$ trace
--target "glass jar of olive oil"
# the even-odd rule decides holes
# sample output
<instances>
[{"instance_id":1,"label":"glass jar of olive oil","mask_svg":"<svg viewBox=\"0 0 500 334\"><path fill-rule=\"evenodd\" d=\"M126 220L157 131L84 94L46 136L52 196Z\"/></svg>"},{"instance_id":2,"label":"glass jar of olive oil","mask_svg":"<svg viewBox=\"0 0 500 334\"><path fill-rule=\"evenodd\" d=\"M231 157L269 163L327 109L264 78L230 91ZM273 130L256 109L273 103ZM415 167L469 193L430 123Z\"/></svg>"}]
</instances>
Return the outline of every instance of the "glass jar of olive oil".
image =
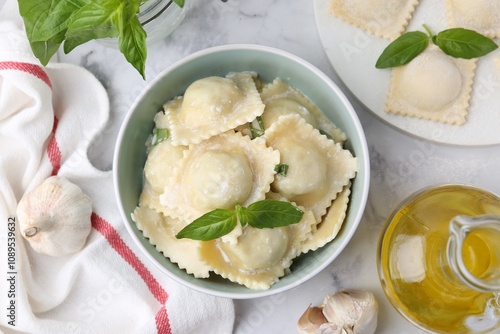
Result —
<instances>
[{"instance_id":1,"label":"glass jar of olive oil","mask_svg":"<svg viewBox=\"0 0 500 334\"><path fill-rule=\"evenodd\" d=\"M464 185L445 185L437 187L425 189L409 197L390 215L382 231L378 246L377 262L381 284L386 295L394 307L408 320L419 328L436 333L485 333L500 327L500 198L484 190Z\"/></svg>"}]
</instances>

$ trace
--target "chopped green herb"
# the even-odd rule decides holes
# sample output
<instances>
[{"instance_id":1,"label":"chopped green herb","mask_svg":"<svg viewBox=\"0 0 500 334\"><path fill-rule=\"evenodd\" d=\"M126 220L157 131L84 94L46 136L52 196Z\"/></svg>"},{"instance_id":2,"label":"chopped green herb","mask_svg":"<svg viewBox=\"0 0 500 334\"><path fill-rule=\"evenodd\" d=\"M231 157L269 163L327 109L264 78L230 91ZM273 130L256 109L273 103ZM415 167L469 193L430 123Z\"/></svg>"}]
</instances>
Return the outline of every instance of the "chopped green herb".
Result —
<instances>
[{"instance_id":1,"label":"chopped green herb","mask_svg":"<svg viewBox=\"0 0 500 334\"><path fill-rule=\"evenodd\" d=\"M257 116L254 122L250 123L251 137L253 139L254 139L261 136L265 133L265 129L263 121L261 116ZM256 123L257 127L254 126L254 123Z\"/></svg>"},{"instance_id":2,"label":"chopped green herb","mask_svg":"<svg viewBox=\"0 0 500 334\"><path fill-rule=\"evenodd\" d=\"M151 144L154 146L167 139L168 139L169 135L169 132L167 128L155 128L153 131L153 135L152 137Z\"/></svg>"},{"instance_id":3,"label":"chopped green herb","mask_svg":"<svg viewBox=\"0 0 500 334\"><path fill-rule=\"evenodd\" d=\"M277 164L274 169L274 171L278 174L282 176L286 176L288 171L289 166L286 164Z\"/></svg>"}]
</instances>

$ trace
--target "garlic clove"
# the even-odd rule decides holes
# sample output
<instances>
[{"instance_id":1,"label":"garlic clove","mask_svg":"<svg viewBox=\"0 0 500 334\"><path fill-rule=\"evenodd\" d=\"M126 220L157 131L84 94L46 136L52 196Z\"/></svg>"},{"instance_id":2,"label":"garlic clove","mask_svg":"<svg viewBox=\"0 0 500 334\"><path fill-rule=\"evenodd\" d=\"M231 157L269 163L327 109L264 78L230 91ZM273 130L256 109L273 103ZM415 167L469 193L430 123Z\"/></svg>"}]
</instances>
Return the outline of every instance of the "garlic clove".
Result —
<instances>
[{"instance_id":1,"label":"garlic clove","mask_svg":"<svg viewBox=\"0 0 500 334\"><path fill-rule=\"evenodd\" d=\"M326 295L323 307L323 312L328 322L342 327L347 333L366 334L373 334L377 326L378 304L372 293L368 291L358 290L347 290L338 292L333 295Z\"/></svg>"},{"instance_id":2,"label":"garlic clove","mask_svg":"<svg viewBox=\"0 0 500 334\"><path fill-rule=\"evenodd\" d=\"M357 299L363 311L357 321L354 328L356 333L361 333L370 334L375 333L377 325L378 311L378 304L373 294L364 290L364 295Z\"/></svg>"},{"instance_id":3,"label":"garlic clove","mask_svg":"<svg viewBox=\"0 0 500 334\"><path fill-rule=\"evenodd\" d=\"M299 319L297 325L300 334L316 334L321 325L327 323L327 319L325 317L322 312L322 307L312 307L310 305Z\"/></svg>"},{"instance_id":4,"label":"garlic clove","mask_svg":"<svg viewBox=\"0 0 500 334\"><path fill-rule=\"evenodd\" d=\"M348 294L343 291L340 291L333 295L328 294L325 298L324 303L323 312L328 321L332 323L340 325L343 327L348 327L352 328L356 322L357 316L358 311L355 304Z\"/></svg>"},{"instance_id":5,"label":"garlic clove","mask_svg":"<svg viewBox=\"0 0 500 334\"><path fill-rule=\"evenodd\" d=\"M51 176L21 198L17 208L17 216L21 233L29 242L33 249L42 254L54 256L62 256L79 251L84 245L91 230L91 221L92 207L90 199L84 194L80 188L63 177Z\"/></svg>"},{"instance_id":6,"label":"garlic clove","mask_svg":"<svg viewBox=\"0 0 500 334\"><path fill-rule=\"evenodd\" d=\"M323 324L318 328L314 334L349 334L354 333L351 331L347 331L344 327L328 322L324 324Z\"/></svg>"}]
</instances>

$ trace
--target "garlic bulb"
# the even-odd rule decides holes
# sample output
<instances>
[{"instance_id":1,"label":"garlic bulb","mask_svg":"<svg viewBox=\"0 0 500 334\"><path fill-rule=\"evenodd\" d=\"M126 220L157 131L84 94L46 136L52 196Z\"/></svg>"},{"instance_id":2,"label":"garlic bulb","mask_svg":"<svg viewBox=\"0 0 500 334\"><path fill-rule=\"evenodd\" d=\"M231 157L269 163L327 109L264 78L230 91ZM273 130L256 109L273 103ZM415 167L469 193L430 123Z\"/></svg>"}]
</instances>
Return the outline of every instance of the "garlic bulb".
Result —
<instances>
[{"instance_id":1,"label":"garlic bulb","mask_svg":"<svg viewBox=\"0 0 500 334\"><path fill-rule=\"evenodd\" d=\"M21 234L28 240L33 249L42 254L53 256L62 256L79 251L84 245L91 230L91 219L92 208L90 199L83 193L79 187L62 177L54 176L48 178L30 192L24 195L18 204L17 213Z\"/></svg>"},{"instance_id":2,"label":"garlic bulb","mask_svg":"<svg viewBox=\"0 0 500 334\"><path fill-rule=\"evenodd\" d=\"M359 290L346 290L337 292L333 295L327 295L322 306L318 307L309 307L301 317L298 322L298 326L300 334L373 334L377 326L378 304L371 292ZM325 317L323 322L317 312L320 312Z\"/></svg>"}]
</instances>

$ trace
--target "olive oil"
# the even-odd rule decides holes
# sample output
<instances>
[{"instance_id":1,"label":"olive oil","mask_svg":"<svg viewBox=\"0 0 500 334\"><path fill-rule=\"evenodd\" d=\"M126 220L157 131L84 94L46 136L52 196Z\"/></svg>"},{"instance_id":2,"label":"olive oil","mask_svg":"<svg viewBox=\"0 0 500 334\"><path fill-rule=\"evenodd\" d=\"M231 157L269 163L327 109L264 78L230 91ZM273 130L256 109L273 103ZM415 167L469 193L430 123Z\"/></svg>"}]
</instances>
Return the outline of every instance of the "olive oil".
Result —
<instances>
[{"instance_id":1,"label":"olive oil","mask_svg":"<svg viewBox=\"0 0 500 334\"><path fill-rule=\"evenodd\" d=\"M460 215L473 216L488 214L500 214L500 199L485 191L472 187L457 185L449 185L426 190L409 199L389 217L379 244L378 265L382 285L388 298L396 309L411 322L420 327L440 333L478 333L498 327L497 298L494 293L478 291L469 287L457 277L448 262L447 246L450 235L450 223L453 218ZM473 231L465 238L461 253L466 267L474 276L485 278L498 273L500 265L500 231L493 228L486 228Z\"/></svg>"}]
</instances>

